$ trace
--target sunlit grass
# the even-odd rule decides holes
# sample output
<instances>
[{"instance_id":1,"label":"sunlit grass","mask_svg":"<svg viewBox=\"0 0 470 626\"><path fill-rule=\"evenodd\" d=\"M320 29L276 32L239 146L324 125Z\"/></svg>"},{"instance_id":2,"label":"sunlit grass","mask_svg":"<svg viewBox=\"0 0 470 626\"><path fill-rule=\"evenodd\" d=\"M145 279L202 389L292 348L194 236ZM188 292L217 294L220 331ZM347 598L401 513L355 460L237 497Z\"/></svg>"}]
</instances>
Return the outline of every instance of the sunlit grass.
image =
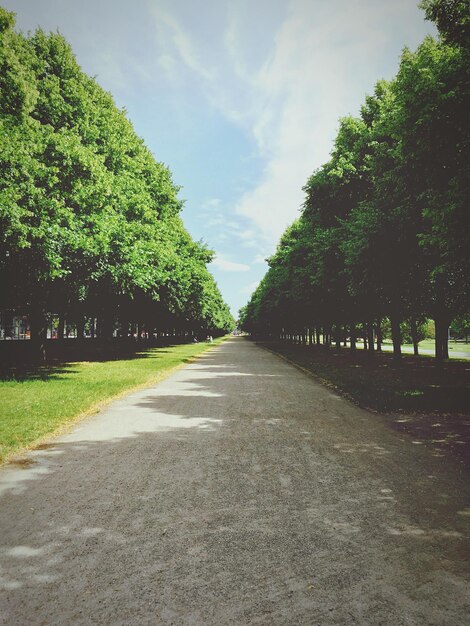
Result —
<instances>
[{"instance_id":1,"label":"sunlit grass","mask_svg":"<svg viewBox=\"0 0 470 626\"><path fill-rule=\"evenodd\" d=\"M150 384L163 378L173 370L209 348L210 344L200 343L149 349L133 358L100 362L80 362L37 369L18 380L0 381L0 463L12 454L39 441L82 416L98 410L100 405L114 397L137 387ZM223 339L216 339L214 345L220 343Z\"/></svg>"},{"instance_id":2,"label":"sunlit grass","mask_svg":"<svg viewBox=\"0 0 470 626\"><path fill-rule=\"evenodd\" d=\"M449 355L451 358L454 353L464 354L470 356L470 344L467 344L462 341L449 341L448 348L449 346ZM434 354L435 346L435 341L432 339L425 339L418 343L419 350L429 351ZM384 341L383 348L387 350L393 350L392 341ZM413 351L413 344L403 344L404 351L409 352Z\"/></svg>"}]
</instances>

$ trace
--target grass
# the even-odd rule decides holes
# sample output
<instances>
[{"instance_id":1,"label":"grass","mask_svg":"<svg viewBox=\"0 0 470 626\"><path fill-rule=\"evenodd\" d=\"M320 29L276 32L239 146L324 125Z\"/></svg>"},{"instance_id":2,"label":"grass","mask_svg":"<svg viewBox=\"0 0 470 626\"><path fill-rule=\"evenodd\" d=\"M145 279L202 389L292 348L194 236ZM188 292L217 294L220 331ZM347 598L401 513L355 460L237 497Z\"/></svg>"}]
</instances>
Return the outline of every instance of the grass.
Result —
<instances>
[{"instance_id":1,"label":"grass","mask_svg":"<svg viewBox=\"0 0 470 626\"><path fill-rule=\"evenodd\" d=\"M463 342L449 341L449 356L452 357L452 353L454 352L470 356L470 345ZM419 343L419 350L425 350L430 351L434 354L435 344L434 339L425 339ZM405 348L405 351L413 351L413 344L405 344L401 347ZM384 343L384 348L387 349L392 350L393 348L391 341L385 342Z\"/></svg>"},{"instance_id":2,"label":"grass","mask_svg":"<svg viewBox=\"0 0 470 626\"><path fill-rule=\"evenodd\" d=\"M45 438L59 432L81 417L98 411L101 406L109 400L139 387L149 385L164 378L176 368L186 363L209 348L208 343L178 345L148 349L129 358L95 362L77 362L41 367L26 371L13 373L14 377L0 381L0 463L27 448L35 447ZM214 341L215 346L221 342L222 338Z\"/></svg>"},{"instance_id":3,"label":"grass","mask_svg":"<svg viewBox=\"0 0 470 626\"><path fill-rule=\"evenodd\" d=\"M390 352L376 353L372 356L362 350L353 353L348 349L333 350L322 347L307 347L277 342L259 342L265 347L303 368L328 385L361 406L385 414L393 429L410 434L414 443L428 444L433 448L435 456L447 457L449 454L458 458L470 468L470 362L453 360L437 368L434 358L404 355L400 365L395 364Z\"/></svg>"}]
</instances>

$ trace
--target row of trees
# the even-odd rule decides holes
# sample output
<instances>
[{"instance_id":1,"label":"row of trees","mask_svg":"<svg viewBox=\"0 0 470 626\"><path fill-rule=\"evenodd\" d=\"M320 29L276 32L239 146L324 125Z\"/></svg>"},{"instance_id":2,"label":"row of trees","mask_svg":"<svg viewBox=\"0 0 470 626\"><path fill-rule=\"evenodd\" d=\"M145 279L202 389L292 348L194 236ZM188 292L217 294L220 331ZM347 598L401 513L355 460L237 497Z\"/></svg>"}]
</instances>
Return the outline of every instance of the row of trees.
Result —
<instances>
[{"instance_id":1,"label":"row of trees","mask_svg":"<svg viewBox=\"0 0 470 626\"><path fill-rule=\"evenodd\" d=\"M126 337L131 322L138 322L149 331L173 328L221 334L233 327L233 319L207 267L213 255L204 244L193 241L184 227L179 215L182 205L168 169L156 160L136 134L124 111L116 107L111 96L81 70L68 43L60 34L47 34L40 30L27 36L14 31L14 15L0 8L0 275L3 287L0 293L0 309L29 315L32 339L40 346L44 343L48 314L53 313L76 323L79 336L83 336L84 318L98 318L98 334L103 338L111 336L119 321L119 332Z\"/></svg>"},{"instance_id":2,"label":"row of trees","mask_svg":"<svg viewBox=\"0 0 470 626\"><path fill-rule=\"evenodd\" d=\"M470 160L468 122L470 104L469 3L458 0L427 0L421 4L428 18L436 21L440 34L438 41L428 36L414 53L405 48L396 78L390 82L378 81L373 95L367 97L358 117L342 118L330 160L310 177L304 189L306 197L301 216L285 231L274 255L268 260L269 269L240 316L243 328L249 332L293 337L313 341L321 334L327 342L332 336L338 343L348 337L353 350L359 333L365 337L370 349L374 349L374 333L380 346L382 322L386 317L390 322L395 356L400 359L401 323L407 320L413 337L417 338L419 324L426 318L435 319L436 357L441 360L447 357L447 329L454 318L469 312L470 242L468 189Z\"/></svg>"}]
</instances>

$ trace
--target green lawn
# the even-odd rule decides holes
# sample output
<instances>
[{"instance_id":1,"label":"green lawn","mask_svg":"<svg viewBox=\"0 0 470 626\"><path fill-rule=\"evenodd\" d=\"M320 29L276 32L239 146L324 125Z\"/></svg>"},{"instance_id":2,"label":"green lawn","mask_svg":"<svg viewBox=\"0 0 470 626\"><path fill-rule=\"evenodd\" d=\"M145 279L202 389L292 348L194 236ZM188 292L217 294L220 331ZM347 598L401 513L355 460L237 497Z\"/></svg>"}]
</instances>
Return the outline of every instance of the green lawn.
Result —
<instances>
[{"instance_id":1,"label":"green lawn","mask_svg":"<svg viewBox=\"0 0 470 626\"><path fill-rule=\"evenodd\" d=\"M97 362L80 362L41 367L18 376L19 379L0 380L0 463L13 454L39 443L47 436L59 431L81 416L98 411L101 405L112 398L137 387L148 385L165 377L173 370L211 347L206 342L149 349L130 358ZM221 343L222 339L215 339L214 345Z\"/></svg>"},{"instance_id":2,"label":"green lawn","mask_svg":"<svg viewBox=\"0 0 470 626\"><path fill-rule=\"evenodd\" d=\"M463 342L449 341L449 356L452 357L453 353L457 353L466 355L470 356L470 345ZM435 347L435 343L433 339L425 339L419 343L419 351L430 351L434 354ZM385 341L383 345L383 349L391 350L393 349L392 342L390 341ZM406 349L404 351L413 351L413 344L405 344L401 347ZM428 352L424 352L425 354Z\"/></svg>"}]
</instances>

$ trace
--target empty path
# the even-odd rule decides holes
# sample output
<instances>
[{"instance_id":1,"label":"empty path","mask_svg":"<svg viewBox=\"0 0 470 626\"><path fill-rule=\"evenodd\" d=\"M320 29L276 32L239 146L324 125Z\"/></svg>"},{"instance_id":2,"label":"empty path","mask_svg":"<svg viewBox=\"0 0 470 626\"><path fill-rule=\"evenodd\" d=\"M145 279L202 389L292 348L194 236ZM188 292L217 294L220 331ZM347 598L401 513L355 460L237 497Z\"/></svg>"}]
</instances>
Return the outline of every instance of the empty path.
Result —
<instances>
[{"instance_id":1,"label":"empty path","mask_svg":"<svg viewBox=\"0 0 470 626\"><path fill-rule=\"evenodd\" d=\"M108 409L78 425L71 433L28 455L21 466L0 470L0 623L15 626L82 624L124 625L191 624L337 625L469 625L469 539L470 499L468 475L456 460L440 458L402 434L391 431L382 417L358 409L283 360L239 337L222 344L158 385L115 402Z\"/></svg>"}]
</instances>

